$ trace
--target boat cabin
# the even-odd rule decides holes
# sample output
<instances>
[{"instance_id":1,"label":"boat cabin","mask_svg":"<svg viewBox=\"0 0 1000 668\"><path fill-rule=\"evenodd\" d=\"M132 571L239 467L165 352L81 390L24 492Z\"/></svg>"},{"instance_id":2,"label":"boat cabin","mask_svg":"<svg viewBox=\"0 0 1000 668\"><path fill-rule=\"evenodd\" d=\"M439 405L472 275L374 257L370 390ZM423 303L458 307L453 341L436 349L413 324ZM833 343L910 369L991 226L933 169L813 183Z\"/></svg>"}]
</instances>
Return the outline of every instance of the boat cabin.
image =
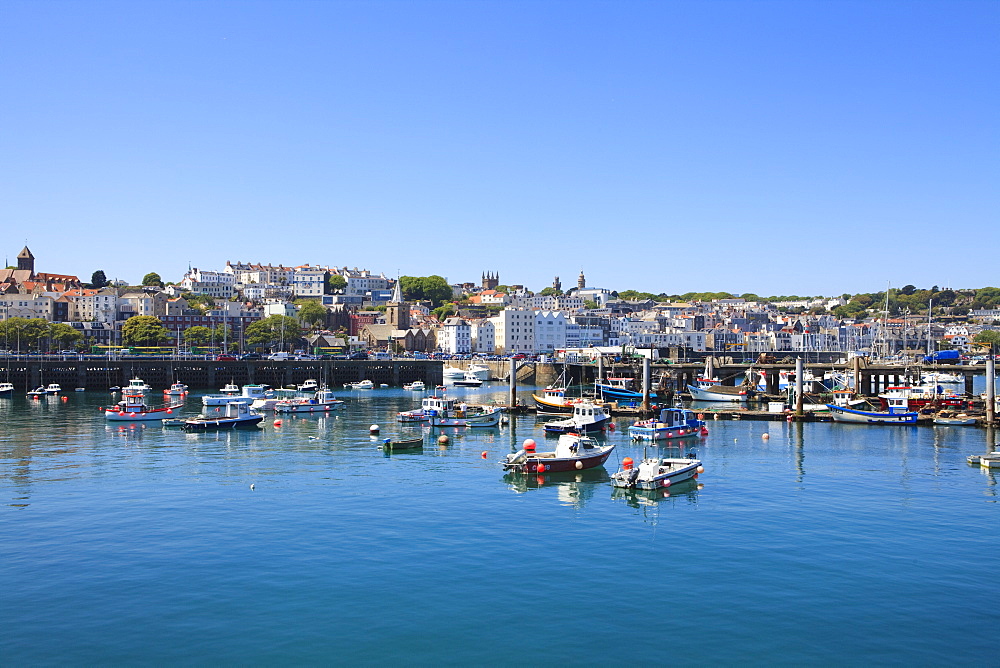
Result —
<instances>
[{"instance_id":1,"label":"boat cabin","mask_svg":"<svg viewBox=\"0 0 1000 668\"><path fill-rule=\"evenodd\" d=\"M668 427L697 426L700 422L694 412L688 409L676 408L665 408L660 410L659 419L659 423L655 426L659 428Z\"/></svg>"},{"instance_id":2,"label":"boat cabin","mask_svg":"<svg viewBox=\"0 0 1000 668\"><path fill-rule=\"evenodd\" d=\"M604 419L607 415L603 407L589 402L586 402L574 405L573 416L582 418L588 422Z\"/></svg>"},{"instance_id":3,"label":"boat cabin","mask_svg":"<svg viewBox=\"0 0 1000 668\"><path fill-rule=\"evenodd\" d=\"M581 436L574 434L562 434L558 440L554 454L554 458L573 458L586 457L597 453L600 446L596 440L590 437Z\"/></svg>"},{"instance_id":4,"label":"boat cabin","mask_svg":"<svg viewBox=\"0 0 1000 668\"><path fill-rule=\"evenodd\" d=\"M441 412L454 410L455 406L455 399L450 399L433 396L424 398L421 403L421 409L425 411L434 410Z\"/></svg>"}]
</instances>

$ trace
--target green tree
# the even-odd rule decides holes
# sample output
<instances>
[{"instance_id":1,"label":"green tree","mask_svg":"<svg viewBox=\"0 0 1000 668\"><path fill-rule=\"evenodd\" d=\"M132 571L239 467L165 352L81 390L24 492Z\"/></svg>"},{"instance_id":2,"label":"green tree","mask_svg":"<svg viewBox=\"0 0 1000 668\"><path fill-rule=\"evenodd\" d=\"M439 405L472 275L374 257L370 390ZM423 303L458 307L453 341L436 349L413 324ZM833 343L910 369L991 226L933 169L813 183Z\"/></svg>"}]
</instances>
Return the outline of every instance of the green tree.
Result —
<instances>
[{"instance_id":1,"label":"green tree","mask_svg":"<svg viewBox=\"0 0 1000 668\"><path fill-rule=\"evenodd\" d=\"M276 314L255 322L247 326L244 335L244 339L247 345L251 347L265 346L273 348L281 347L286 348L291 344L296 345L301 343L302 330L297 319L290 317Z\"/></svg>"},{"instance_id":2,"label":"green tree","mask_svg":"<svg viewBox=\"0 0 1000 668\"><path fill-rule=\"evenodd\" d=\"M154 272L150 272L145 275L142 280L142 286L162 286L162 282L161 278L159 274Z\"/></svg>"},{"instance_id":3,"label":"green tree","mask_svg":"<svg viewBox=\"0 0 1000 668\"><path fill-rule=\"evenodd\" d=\"M58 347L65 349L75 346L83 337L82 333L66 323L51 323L49 326L48 337L53 341L58 344Z\"/></svg>"},{"instance_id":4,"label":"green tree","mask_svg":"<svg viewBox=\"0 0 1000 668\"><path fill-rule=\"evenodd\" d=\"M584 308L590 310L596 309L600 307L599 306L596 301L588 300L584 302Z\"/></svg>"},{"instance_id":5,"label":"green tree","mask_svg":"<svg viewBox=\"0 0 1000 668\"><path fill-rule=\"evenodd\" d=\"M446 318L457 313L455 306L452 302L448 304L445 304L433 310L432 312L438 320L443 322Z\"/></svg>"},{"instance_id":6,"label":"green tree","mask_svg":"<svg viewBox=\"0 0 1000 668\"><path fill-rule=\"evenodd\" d=\"M619 298L628 301L658 300L658 296L648 292L643 292L632 290L625 290L618 294Z\"/></svg>"},{"instance_id":7,"label":"green tree","mask_svg":"<svg viewBox=\"0 0 1000 668\"><path fill-rule=\"evenodd\" d=\"M560 296L564 294L561 289L557 289L551 286L542 289L539 293L540 296Z\"/></svg>"},{"instance_id":8,"label":"green tree","mask_svg":"<svg viewBox=\"0 0 1000 668\"><path fill-rule=\"evenodd\" d=\"M915 294L917 288L914 286L909 284L904 286L900 289L900 293L907 296Z\"/></svg>"},{"instance_id":9,"label":"green tree","mask_svg":"<svg viewBox=\"0 0 1000 668\"><path fill-rule=\"evenodd\" d=\"M104 287L108 285L108 281L105 274L104 270L96 270L92 275L90 284L92 288L99 289Z\"/></svg>"},{"instance_id":10,"label":"green tree","mask_svg":"<svg viewBox=\"0 0 1000 668\"><path fill-rule=\"evenodd\" d=\"M295 302L299 306L298 317L299 321L305 325L314 328L318 325L325 323L327 315L327 310L320 302L314 299L305 299Z\"/></svg>"},{"instance_id":11,"label":"green tree","mask_svg":"<svg viewBox=\"0 0 1000 668\"><path fill-rule=\"evenodd\" d=\"M976 334L973 341L977 343L982 343L989 344L994 349L1000 349L1000 331L985 329Z\"/></svg>"},{"instance_id":12,"label":"green tree","mask_svg":"<svg viewBox=\"0 0 1000 668\"><path fill-rule=\"evenodd\" d=\"M205 326L196 325L188 328L183 333L184 342L190 346L203 346L209 344L212 338L212 330Z\"/></svg>"},{"instance_id":13,"label":"green tree","mask_svg":"<svg viewBox=\"0 0 1000 668\"><path fill-rule=\"evenodd\" d=\"M451 299L453 294L452 288L443 277L436 275L424 277L417 277L403 276L399 279L404 298L411 301L429 300L435 308L446 301Z\"/></svg>"},{"instance_id":14,"label":"green tree","mask_svg":"<svg viewBox=\"0 0 1000 668\"><path fill-rule=\"evenodd\" d=\"M342 275L332 274L327 276L325 283L326 287L325 293L329 294L333 294L339 291L346 289L347 285L347 281Z\"/></svg>"},{"instance_id":15,"label":"green tree","mask_svg":"<svg viewBox=\"0 0 1000 668\"><path fill-rule=\"evenodd\" d=\"M6 347L20 351L37 349L39 342L49 336L49 323L41 318L24 318L15 316L0 322L0 332L4 339Z\"/></svg>"},{"instance_id":16,"label":"green tree","mask_svg":"<svg viewBox=\"0 0 1000 668\"><path fill-rule=\"evenodd\" d=\"M121 329L123 346L155 346L160 345L170 340L170 335L159 319L154 316L133 316L124 322Z\"/></svg>"}]
</instances>

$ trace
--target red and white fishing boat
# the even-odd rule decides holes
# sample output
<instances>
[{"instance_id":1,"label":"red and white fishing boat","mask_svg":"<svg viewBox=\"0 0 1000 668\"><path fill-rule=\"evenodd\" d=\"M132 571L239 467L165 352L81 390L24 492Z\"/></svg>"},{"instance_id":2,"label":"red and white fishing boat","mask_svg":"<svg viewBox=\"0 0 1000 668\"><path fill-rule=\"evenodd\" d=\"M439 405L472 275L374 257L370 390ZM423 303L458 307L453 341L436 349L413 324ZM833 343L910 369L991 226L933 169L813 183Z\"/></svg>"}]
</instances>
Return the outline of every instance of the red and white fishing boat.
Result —
<instances>
[{"instance_id":1,"label":"red and white fishing boat","mask_svg":"<svg viewBox=\"0 0 1000 668\"><path fill-rule=\"evenodd\" d=\"M916 386L893 386L887 387L885 392L878 395L881 410L888 411L894 399L906 399L906 404L910 410L919 411L925 407L944 408L956 408L965 407L967 401L961 396L947 391L939 385L931 384Z\"/></svg>"},{"instance_id":2,"label":"red and white fishing boat","mask_svg":"<svg viewBox=\"0 0 1000 668\"><path fill-rule=\"evenodd\" d=\"M114 406L104 410L106 419L114 421L164 420L171 417L174 411L179 405L169 404L165 406L156 408L151 407L145 403L145 395L141 393L132 391L125 394L123 399Z\"/></svg>"},{"instance_id":3,"label":"red and white fishing boat","mask_svg":"<svg viewBox=\"0 0 1000 668\"><path fill-rule=\"evenodd\" d=\"M536 452L534 439L526 440L522 449L515 453L508 454L502 464L505 470L523 473L542 473L575 471L588 469L603 465L614 449L614 445L602 445L594 438L574 433L567 433L560 436L554 451Z\"/></svg>"}]
</instances>

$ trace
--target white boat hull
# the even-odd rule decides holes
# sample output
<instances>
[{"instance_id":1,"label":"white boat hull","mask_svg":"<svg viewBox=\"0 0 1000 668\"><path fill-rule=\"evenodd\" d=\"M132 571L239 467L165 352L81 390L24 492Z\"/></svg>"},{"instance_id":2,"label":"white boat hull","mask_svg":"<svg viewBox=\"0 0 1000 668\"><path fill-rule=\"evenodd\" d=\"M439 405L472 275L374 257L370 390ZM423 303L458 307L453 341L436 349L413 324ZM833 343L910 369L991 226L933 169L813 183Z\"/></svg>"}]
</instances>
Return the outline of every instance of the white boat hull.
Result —
<instances>
[{"instance_id":1,"label":"white boat hull","mask_svg":"<svg viewBox=\"0 0 1000 668\"><path fill-rule=\"evenodd\" d=\"M834 405L827 405L834 421L841 422L867 424L916 424L917 414L913 412L895 413L888 413L861 411L839 407Z\"/></svg>"},{"instance_id":2,"label":"white boat hull","mask_svg":"<svg viewBox=\"0 0 1000 668\"><path fill-rule=\"evenodd\" d=\"M713 392L710 390L689 385L688 388L693 400L700 401L725 402L732 403L741 403L747 400L746 394L728 394Z\"/></svg>"}]
</instances>

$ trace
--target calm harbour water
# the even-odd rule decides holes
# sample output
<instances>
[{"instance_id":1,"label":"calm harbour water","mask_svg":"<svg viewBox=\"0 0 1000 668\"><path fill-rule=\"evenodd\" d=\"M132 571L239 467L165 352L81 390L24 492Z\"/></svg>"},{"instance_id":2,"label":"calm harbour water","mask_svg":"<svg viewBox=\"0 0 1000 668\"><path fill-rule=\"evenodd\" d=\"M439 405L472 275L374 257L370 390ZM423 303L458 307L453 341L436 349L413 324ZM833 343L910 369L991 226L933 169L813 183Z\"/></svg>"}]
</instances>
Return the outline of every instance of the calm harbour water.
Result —
<instances>
[{"instance_id":1,"label":"calm harbour water","mask_svg":"<svg viewBox=\"0 0 1000 668\"><path fill-rule=\"evenodd\" d=\"M698 485L674 488L668 497L614 491L607 479L624 456L642 457L643 447L628 442L624 417L606 439L618 445L605 469L562 477L505 476L497 462L529 437L545 441L535 416L521 416L499 429L445 431L453 441L440 448L428 428L422 453L384 455L367 432L371 423L383 425L382 438L415 430L394 422L395 412L414 407L421 395L385 389L337 392L348 404L326 417L287 417L278 429L269 417L261 430L201 434L105 422L97 407L111 402L105 392L67 393L67 401L0 398L0 663L7 665L86 664L244 664L601 665L635 663L777 665L998 665L995 630L1000 622L998 474L967 465L965 456L991 451L998 435L981 429L712 421L709 437L690 443L707 468ZM504 386L450 391L475 400L504 397ZM194 396L184 412L202 408Z\"/></svg>"}]
</instances>

